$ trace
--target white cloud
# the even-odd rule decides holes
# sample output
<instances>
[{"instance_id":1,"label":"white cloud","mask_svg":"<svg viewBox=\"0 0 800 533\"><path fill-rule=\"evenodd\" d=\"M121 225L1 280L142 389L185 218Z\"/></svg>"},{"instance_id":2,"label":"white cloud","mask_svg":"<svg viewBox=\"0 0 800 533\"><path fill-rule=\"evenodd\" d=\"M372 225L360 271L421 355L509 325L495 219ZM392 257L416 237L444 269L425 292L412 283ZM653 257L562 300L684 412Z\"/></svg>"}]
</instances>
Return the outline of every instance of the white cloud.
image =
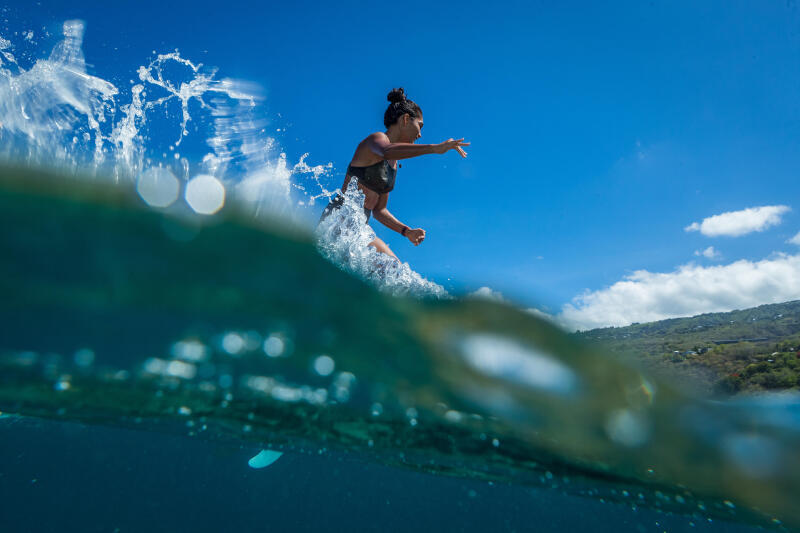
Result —
<instances>
[{"instance_id":1,"label":"white cloud","mask_svg":"<svg viewBox=\"0 0 800 533\"><path fill-rule=\"evenodd\" d=\"M799 231L796 235L787 241L788 243L793 244L800 246L800 233Z\"/></svg>"},{"instance_id":2,"label":"white cloud","mask_svg":"<svg viewBox=\"0 0 800 533\"><path fill-rule=\"evenodd\" d=\"M528 308L523 310L537 317L553 323L562 327L564 327L564 324L562 324L558 317L537 308Z\"/></svg>"},{"instance_id":3,"label":"white cloud","mask_svg":"<svg viewBox=\"0 0 800 533\"><path fill-rule=\"evenodd\" d=\"M702 251L696 250L694 253L695 256L701 256L705 257L709 259L715 259L720 257L721 255L713 246L709 246L709 247Z\"/></svg>"},{"instance_id":4,"label":"white cloud","mask_svg":"<svg viewBox=\"0 0 800 533\"><path fill-rule=\"evenodd\" d=\"M788 206L782 205L753 207L737 211L728 212L705 218L701 223L695 222L684 228L685 232L700 231L703 235L711 237L720 236L730 236L735 237L758 231L763 231L770 227L780 224L782 215L791 210Z\"/></svg>"},{"instance_id":5,"label":"white cloud","mask_svg":"<svg viewBox=\"0 0 800 533\"><path fill-rule=\"evenodd\" d=\"M483 286L473 292L468 294L468 296L474 298L490 300L500 302L505 302L503 295L499 291L495 291L490 288L486 286Z\"/></svg>"},{"instance_id":6,"label":"white cloud","mask_svg":"<svg viewBox=\"0 0 800 533\"><path fill-rule=\"evenodd\" d=\"M719 312L752 307L764 304L800 299L800 254L794 255L779 254L774 257L756 262L742 260L726 265L704 267L692 263L679 267L675 272L657 273L640 270L607 288L595 291L587 291L573 299L572 303L564 305L558 318L572 329L588 329L610 326L623 326L635 322L645 322L712 312Z\"/></svg>"}]
</instances>

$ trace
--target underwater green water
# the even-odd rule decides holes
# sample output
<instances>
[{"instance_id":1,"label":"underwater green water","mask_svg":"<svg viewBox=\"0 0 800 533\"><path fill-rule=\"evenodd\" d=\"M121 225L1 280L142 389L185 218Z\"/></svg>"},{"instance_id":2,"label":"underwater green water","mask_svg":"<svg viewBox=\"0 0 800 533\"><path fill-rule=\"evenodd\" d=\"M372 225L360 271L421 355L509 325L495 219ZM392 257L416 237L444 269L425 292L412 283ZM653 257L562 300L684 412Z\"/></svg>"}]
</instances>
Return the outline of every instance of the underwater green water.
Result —
<instances>
[{"instance_id":1,"label":"underwater green water","mask_svg":"<svg viewBox=\"0 0 800 533\"><path fill-rule=\"evenodd\" d=\"M214 218L146 208L130 190L86 179L65 178L38 171L5 168L0 171L0 369L0 409L3 413L180 435L216 443L312 454L334 452L385 465L444 476L541 488L635 508L645 507L702 519L709 518L780 528L800 526L800 470L797 397L721 403L693 397L587 345L578 344L552 325L528 313L491 301L394 298L338 269L319 255L310 236L278 221L254 221L229 204Z\"/></svg>"}]
</instances>

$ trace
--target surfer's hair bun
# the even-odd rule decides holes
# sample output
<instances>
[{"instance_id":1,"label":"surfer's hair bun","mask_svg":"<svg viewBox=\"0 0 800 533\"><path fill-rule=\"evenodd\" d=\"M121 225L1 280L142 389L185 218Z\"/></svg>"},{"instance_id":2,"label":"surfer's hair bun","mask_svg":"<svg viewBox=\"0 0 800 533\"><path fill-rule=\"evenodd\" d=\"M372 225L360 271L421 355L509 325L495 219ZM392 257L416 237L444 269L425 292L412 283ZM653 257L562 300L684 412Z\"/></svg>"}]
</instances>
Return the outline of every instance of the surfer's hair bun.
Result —
<instances>
[{"instance_id":1,"label":"surfer's hair bun","mask_svg":"<svg viewBox=\"0 0 800 533\"><path fill-rule=\"evenodd\" d=\"M403 88L393 88L388 94L387 98L390 103L384 115L384 123L387 129L405 114L409 114L413 118L420 118L422 114L420 107L414 102L408 99Z\"/></svg>"},{"instance_id":2,"label":"surfer's hair bun","mask_svg":"<svg viewBox=\"0 0 800 533\"><path fill-rule=\"evenodd\" d=\"M402 87L396 88L389 92L387 98L389 102L394 103L398 103L403 101L407 99L403 88Z\"/></svg>"}]
</instances>

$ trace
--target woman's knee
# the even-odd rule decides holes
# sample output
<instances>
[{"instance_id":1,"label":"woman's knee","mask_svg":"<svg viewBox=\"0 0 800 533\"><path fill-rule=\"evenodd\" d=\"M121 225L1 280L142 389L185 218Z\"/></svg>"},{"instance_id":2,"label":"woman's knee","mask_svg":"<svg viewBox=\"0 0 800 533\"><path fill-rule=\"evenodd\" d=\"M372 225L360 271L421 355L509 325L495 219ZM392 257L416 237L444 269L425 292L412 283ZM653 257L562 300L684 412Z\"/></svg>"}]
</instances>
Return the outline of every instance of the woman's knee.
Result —
<instances>
[{"instance_id":1,"label":"woman's knee","mask_svg":"<svg viewBox=\"0 0 800 533\"><path fill-rule=\"evenodd\" d=\"M397 258L395 254L391 250L386 243L379 238L375 238L369 245L375 248L378 252L386 254L392 257Z\"/></svg>"}]
</instances>

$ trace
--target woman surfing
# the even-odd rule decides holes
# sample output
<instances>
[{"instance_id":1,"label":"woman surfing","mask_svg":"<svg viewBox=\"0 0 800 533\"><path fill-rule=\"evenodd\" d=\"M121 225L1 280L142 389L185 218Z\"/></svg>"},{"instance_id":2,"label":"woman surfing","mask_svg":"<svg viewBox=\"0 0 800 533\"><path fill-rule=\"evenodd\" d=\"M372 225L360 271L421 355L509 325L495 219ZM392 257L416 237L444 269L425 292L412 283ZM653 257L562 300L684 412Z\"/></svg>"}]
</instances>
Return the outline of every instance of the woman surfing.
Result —
<instances>
[{"instance_id":1,"label":"woman surfing","mask_svg":"<svg viewBox=\"0 0 800 533\"><path fill-rule=\"evenodd\" d=\"M421 228L413 229L399 221L387 209L388 195L394 188L398 165L398 160L416 157L427 154L443 154L450 150L455 150L464 158L467 154L461 147L470 145L462 139L450 139L438 144L414 144L420 138L423 125L423 116L420 107L414 102L406 98L403 88L391 90L387 97L390 103L384 115L385 132L372 133L359 143L349 164L341 191L335 195L323 212L321 220L327 217L332 211L341 207L344 201L343 191L346 191L351 179L356 177L359 190L365 195L363 208L368 221L371 214L382 224L406 237L415 245L419 245L425 238L425 230ZM395 255L384 241L376 236L369 244L378 251L397 259Z\"/></svg>"}]
</instances>

